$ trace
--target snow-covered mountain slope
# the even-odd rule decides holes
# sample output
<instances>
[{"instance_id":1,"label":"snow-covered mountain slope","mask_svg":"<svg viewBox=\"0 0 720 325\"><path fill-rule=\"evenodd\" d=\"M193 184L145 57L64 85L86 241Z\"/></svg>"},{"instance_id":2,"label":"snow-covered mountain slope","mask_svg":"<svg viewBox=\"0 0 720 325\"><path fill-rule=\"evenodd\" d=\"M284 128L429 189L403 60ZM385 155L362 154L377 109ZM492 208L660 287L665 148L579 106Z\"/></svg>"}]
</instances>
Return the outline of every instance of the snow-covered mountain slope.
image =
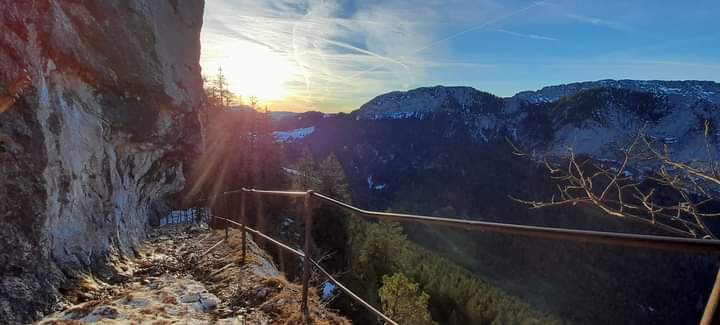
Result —
<instances>
[{"instance_id":1,"label":"snow-covered mountain slope","mask_svg":"<svg viewBox=\"0 0 720 325\"><path fill-rule=\"evenodd\" d=\"M540 154L558 154L571 144L578 152L590 154L606 166L616 166L619 143L628 142L637 130L647 124L647 133L671 145L675 156L686 160L701 158L705 120L711 121L711 142L717 147L716 126L720 121L720 105L710 95L719 84L710 82L653 82L605 81L551 87L506 98L501 98L467 87L433 87L380 95L353 113L326 117L316 112L309 112L275 122L275 129L285 131L314 127L314 132L284 145L288 157L300 158L306 148L319 160L333 153L342 164L355 204L375 210L415 211L420 213L492 221L595 230L658 234L655 230L616 218L601 218L596 211L584 207L530 210L508 196L534 200L547 200L557 193L545 167L514 155L506 137L529 152ZM702 315L702 304L697 304L699 292L708 292L716 271L715 260L699 257L656 255L635 250L616 250L600 246L568 244L524 238L470 234L465 237L458 232L439 233L437 229L424 233L417 228L407 232L412 239L478 274L495 276L493 284L555 314L566 316L580 324L646 323L661 324L694 324L699 320L688 315ZM628 172L639 176L648 169L632 166ZM678 286L656 291L657 283Z\"/></svg>"},{"instance_id":2,"label":"snow-covered mountain slope","mask_svg":"<svg viewBox=\"0 0 720 325\"><path fill-rule=\"evenodd\" d=\"M609 80L603 80L573 83L560 85L548 86L536 91L524 91L516 94L513 98L535 103L548 102L553 102L558 100L563 97L574 95L584 90L599 88L612 88L632 90L642 92L646 92L664 96L684 97L690 99L704 99L716 103L720 103L720 84L710 81L671 81L649 80Z\"/></svg>"},{"instance_id":3,"label":"snow-covered mountain slope","mask_svg":"<svg viewBox=\"0 0 720 325\"><path fill-rule=\"evenodd\" d=\"M490 94L482 92L470 87L452 87L437 86L433 87L425 87L412 90L406 92L396 91L378 96L362 106L357 112L357 119L373 119L419 117L429 113L445 111L449 112L472 108L484 108L500 104L500 99Z\"/></svg>"},{"instance_id":4,"label":"snow-covered mountain slope","mask_svg":"<svg viewBox=\"0 0 720 325\"><path fill-rule=\"evenodd\" d=\"M311 126L309 127L296 129L289 131L277 131L273 132L273 136L276 142L290 142L294 140L303 138L308 135L313 133L315 131L315 127Z\"/></svg>"},{"instance_id":5,"label":"snow-covered mountain slope","mask_svg":"<svg viewBox=\"0 0 720 325\"><path fill-rule=\"evenodd\" d=\"M660 81L603 80L545 87L537 91L526 91L509 98L502 98L468 87L445 87L441 86L421 88L404 92L393 92L376 97L353 113L357 120L404 119L409 118L422 119L435 114L455 116L479 142L495 141L498 137L508 137L531 149L554 153L562 152L568 145L574 147L577 152L607 157L617 153L617 146L626 141L642 127L651 135L678 144L677 158L687 160L692 159L698 146L704 142L704 123L708 120L713 127L720 122L720 84L709 81ZM712 134L710 141L717 141L718 134Z\"/></svg>"}]
</instances>

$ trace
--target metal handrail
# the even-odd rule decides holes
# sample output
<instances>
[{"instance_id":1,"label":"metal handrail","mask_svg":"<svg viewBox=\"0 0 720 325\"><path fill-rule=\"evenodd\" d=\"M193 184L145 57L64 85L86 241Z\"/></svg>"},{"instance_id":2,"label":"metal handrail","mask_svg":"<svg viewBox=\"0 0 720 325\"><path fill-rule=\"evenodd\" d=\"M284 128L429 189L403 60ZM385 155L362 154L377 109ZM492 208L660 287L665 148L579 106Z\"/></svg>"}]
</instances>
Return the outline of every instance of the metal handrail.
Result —
<instances>
[{"instance_id":1,"label":"metal handrail","mask_svg":"<svg viewBox=\"0 0 720 325\"><path fill-rule=\"evenodd\" d=\"M397 213L370 211L361 209L313 191L312 195L325 201L364 216L390 220L405 221L427 224L442 225L466 229L473 229L508 234L555 239L568 240L591 243L611 244L615 245L670 250L709 252L720 252L720 240L698 239L650 235L596 231L562 228L545 227L503 223L446 218Z\"/></svg>"},{"instance_id":2,"label":"metal handrail","mask_svg":"<svg viewBox=\"0 0 720 325\"><path fill-rule=\"evenodd\" d=\"M256 189L240 188L242 189L229 190L221 193L224 194L231 194L243 192L251 192L261 194L275 195L282 196L303 196L307 195L307 191L291 191L269 190L260 190Z\"/></svg>"},{"instance_id":3,"label":"metal handrail","mask_svg":"<svg viewBox=\"0 0 720 325\"><path fill-rule=\"evenodd\" d=\"M308 194L308 191L285 191L269 190L247 189L243 189L247 192L249 192L261 194L276 195L285 196L304 196Z\"/></svg>"},{"instance_id":4,"label":"metal handrail","mask_svg":"<svg viewBox=\"0 0 720 325\"><path fill-rule=\"evenodd\" d=\"M327 271L319 265L319 263L314 260L310 259L311 263L319 270L329 279L339 287L343 291L351 297L361 304L367 309L374 313L374 314L388 323L394 325L399 325L397 323L371 305L365 301L352 291L337 280Z\"/></svg>"},{"instance_id":5,"label":"metal handrail","mask_svg":"<svg viewBox=\"0 0 720 325\"><path fill-rule=\"evenodd\" d=\"M243 228L243 227L248 231L261 237L282 248L291 252L292 253L301 257L305 257L305 254L301 251L293 248L288 245L281 242L261 232L250 227L226 218L221 217L213 215L213 218L220 219L240 227Z\"/></svg>"},{"instance_id":6,"label":"metal handrail","mask_svg":"<svg viewBox=\"0 0 720 325\"><path fill-rule=\"evenodd\" d=\"M345 286L335 278L316 261L310 258L309 260L312 265L343 291L381 319L390 324L395 325L400 325L394 321L358 296L358 295ZM278 246L285 249L298 256L305 258L306 254L299 250L292 248L285 244L263 233L248 226L223 217L212 215L213 218L219 219L234 225L241 227L241 228L258 235ZM226 240L223 239L210 249L208 251L212 250L216 246Z\"/></svg>"},{"instance_id":7,"label":"metal handrail","mask_svg":"<svg viewBox=\"0 0 720 325\"><path fill-rule=\"evenodd\" d=\"M434 225L440 225L464 229L551 239L567 240L586 243L605 244L675 251L687 251L720 254L720 240L710 239L699 239L637 234L548 227L470 220L425 216L421 215L364 210L322 194L311 191L283 191L250 189L244 188L226 191L209 197L214 198L220 195L242 193L242 202L241 215L245 222L245 193L253 193L265 195L292 196L305 197L305 212L306 228L304 253L292 248L256 230L226 218L216 217L243 227L243 261L245 257L245 231L252 232L304 258L303 277L303 300L301 308L306 318L308 317L307 294L310 263L317 268L346 293L380 318L391 324L397 324L351 291L333 277L316 262L310 258L310 229L312 217L309 206L309 199L315 198L342 208L365 217L387 220L402 221ZM720 270L705 308L701 324L712 324L715 312L720 307Z\"/></svg>"}]
</instances>

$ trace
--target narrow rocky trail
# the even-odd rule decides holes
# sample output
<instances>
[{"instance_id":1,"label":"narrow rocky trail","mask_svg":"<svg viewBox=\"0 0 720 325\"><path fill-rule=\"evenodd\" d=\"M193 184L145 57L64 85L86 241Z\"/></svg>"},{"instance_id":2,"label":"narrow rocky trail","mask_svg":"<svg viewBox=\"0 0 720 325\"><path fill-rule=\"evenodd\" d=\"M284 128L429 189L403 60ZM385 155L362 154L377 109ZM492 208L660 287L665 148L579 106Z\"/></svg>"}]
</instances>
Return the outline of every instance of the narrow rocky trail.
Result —
<instances>
[{"instance_id":1,"label":"narrow rocky trail","mask_svg":"<svg viewBox=\"0 0 720 325\"><path fill-rule=\"evenodd\" d=\"M115 284L108 284L91 277L80 281L70 294L75 299L86 300L44 318L38 324L274 324L297 324L302 322L300 311L301 287L287 282L266 253L250 239L248 261L243 265L240 254L240 232L231 230L227 241L214 246L225 237L224 232L213 232L206 228L175 225L157 228L151 233L138 258L113 265L122 281ZM327 310L313 291L310 298L311 322L315 324L351 324L348 320Z\"/></svg>"}]
</instances>

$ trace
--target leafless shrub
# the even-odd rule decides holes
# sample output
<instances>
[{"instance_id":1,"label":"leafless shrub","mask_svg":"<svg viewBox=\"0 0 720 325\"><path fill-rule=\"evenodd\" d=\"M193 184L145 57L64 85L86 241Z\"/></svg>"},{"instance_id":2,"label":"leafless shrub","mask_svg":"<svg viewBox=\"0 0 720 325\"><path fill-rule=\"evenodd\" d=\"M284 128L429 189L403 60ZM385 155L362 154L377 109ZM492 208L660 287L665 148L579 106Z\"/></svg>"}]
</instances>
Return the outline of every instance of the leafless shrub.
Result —
<instances>
[{"instance_id":1,"label":"leafless shrub","mask_svg":"<svg viewBox=\"0 0 720 325\"><path fill-rule=\"evenodd\" d=\"M720 216L711 205L718 202L720 185L720 162L717 158L717 153L710 141L711 125L707 120L704 125L704 144L705 158L684 162L673 159L668 141L648 135L643 127L627 145L617 147L622 160L611 163L577 155L571 147L566 148L567 152L565 156L553 160L549 158L525 153L509 141L516 155L544 164L557 186L557 194L548 201L531 201L510 197L534 209L557 206L585 204L596 207L609 216L623 218L647 224L677 235L698 238L717 238L706 225L706 219ZM639 174L635 171L638 166L652 167L652 172L646 175Z\"/></svg>"}]
</instances>

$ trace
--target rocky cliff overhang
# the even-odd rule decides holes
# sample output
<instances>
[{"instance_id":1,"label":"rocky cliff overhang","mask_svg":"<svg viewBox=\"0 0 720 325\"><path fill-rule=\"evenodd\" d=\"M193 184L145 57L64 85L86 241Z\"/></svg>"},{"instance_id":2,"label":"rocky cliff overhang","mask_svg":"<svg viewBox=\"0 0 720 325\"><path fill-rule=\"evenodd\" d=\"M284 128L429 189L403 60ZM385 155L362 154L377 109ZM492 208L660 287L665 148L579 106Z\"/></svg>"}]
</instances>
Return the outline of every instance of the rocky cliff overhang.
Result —
<instances>
[{"instance_id":1,"label":"rocky cliff overhang","mask_svg":"<svg viewBox=\"0 0 720 325\"><path fill-rule=\"evenodd\" d=\"M197 0L60 1L44 0L24 1L0 0L0 97L18 80L29 79L24 94L0 115L0 323L28 322L57 306L60 286L79 274L90 270L110 258L134 253L139 240L144 237L148 219L167 210L169 200L184 187L183 159L195 146L197 117L202 89L199 61L199 36L205 2Z\"/></svg>"}]
</instances>

